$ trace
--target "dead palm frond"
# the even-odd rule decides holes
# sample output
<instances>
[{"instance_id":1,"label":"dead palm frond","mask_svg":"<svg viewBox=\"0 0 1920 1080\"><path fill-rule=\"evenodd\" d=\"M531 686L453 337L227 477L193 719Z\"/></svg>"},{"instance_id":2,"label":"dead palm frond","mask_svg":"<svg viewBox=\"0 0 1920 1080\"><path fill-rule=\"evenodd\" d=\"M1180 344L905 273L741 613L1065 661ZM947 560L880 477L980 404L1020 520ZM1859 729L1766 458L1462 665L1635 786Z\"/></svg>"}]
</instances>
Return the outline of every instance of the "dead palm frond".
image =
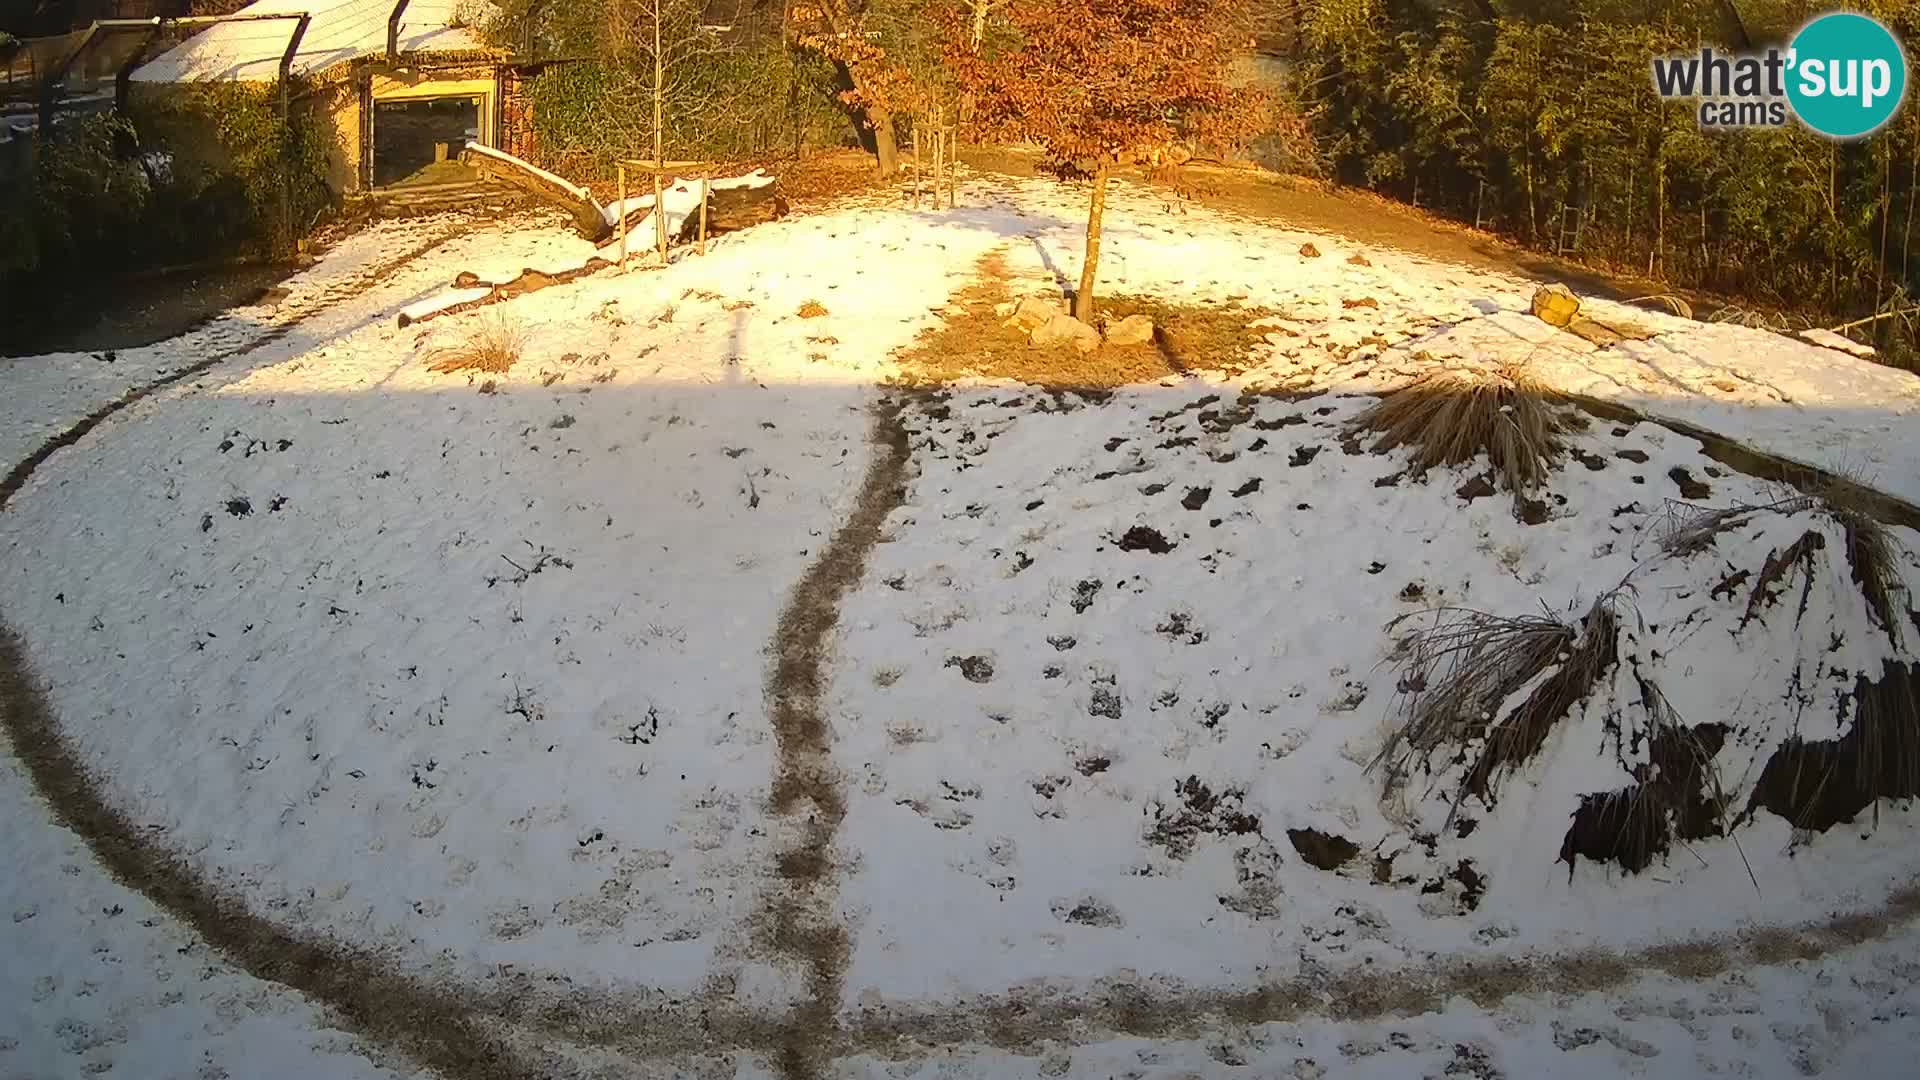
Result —
<instances>
[{"instance_id":1,"label":"dead palm frond","mask_svg":"<svg viewBox=\"0 0 1920 1080\"><path fill-rule=\"evenodd\" d=\"M1673 844L1720 836L1730 837L1758 892L1758 882L1734 835L1730 801L1721 780L1716 758L1728 738L1729 728L1713 722L1692 728L1685 723L1658 685L1635 666L1645 724L1622 742L1645 748L1645 761L1629 768L1636 783L1618 790L1583 795L1563 839L1560 860L1568 863L1571 876L1580 857L1617 863L1628 872L1638 873L1669 852Z\"/></svg>"},{"instance_id":2,"label":"dead palm frond","mask_svg":"<svg viewBox=\"0 0 1920 1080\"><path fill-rule=\"evenodd\" d=\"M1413 631L1402 641L1400 721L1372 765L1386 768L1390 788L1397 786L1416 768L1431 771L1435 757L1448 747L1456 749L1450 763L1464 763L1475 744L1479 750L1465 771L1453 801L1455 809L1469 793L1491 802L1503 777L1538 753L1555 723L1586 697L1617 662L1620 610L1625 601L1623 589L1603 595L1579 619L1542 615L1502 616L1470 609L1441 609L1434 627ZM1525 698L1510 707L1508 702L1530 686ZM1414 615L1389 623L1389 630Z\"/></svg>"},{"instance_id":3,"label":"dead palm frond","mask_svg":"<svg viewBox=\"0 0 1920 1080\"><path fill-rule=\"evenodd\" d=\"M1782 742L1765 765L1745 812L1748 817L1763 808L1783 817L1797 829L1820 831L1855 818L1881 798L1910 799L1920 795L1920 665L1886 662L1877 680L1859 673L1853 691L1841 700L1842 715L1851 717L1850 728L1837 740L1807 741L1796 735Z\"/></svg>"},{"instance_id":4,"label":"dead palm frond","mask_svg":"<svg viewBox=\"0 0 1920 1080\"><path fill-rule=\"evenodd\" d=\"M466 337L457 343L432 350L427 356L429 369L438 373L477 371L495 374L506 373L521 357L527 335L523 328L503 316L477 320L469 327Z\"/></svg>"},{"instance_id":5,"label":"dead palm frond","mask_svg":"<svg viewBox=\"0 0 1920 1080\"><path fill-rule=\"evenodd\" d=\"M1825 507L1843 529L1846 554L1853 578L1874 618L1896 648L1902 641L1900 614L1908 608L1905 599L1909 592L1900 566L1910 555L1907 549L1885 524L1858 509L1828 501Z\"/></svg>"},{"instance_id":6,"label":"dead palm frond","mask_svg":"<svg viewBox=\"0 0 1920 1080\"><path fill-rule=\"evenodd\" d=\"M1714 508L1673 500L1668 500L1656 533L1661 550L1668 555L1684 557L1696 554L1710 546L1717 537L1737 527L1757 514L1766 513L1794 514L1811 509L1819 503L1810 496L1786 496L1769 503L1741 504L1723 508Z\"/></svg>"},{"instance_id":7,"label":"dead palm frond","mask_svg":"<svg viewBox=\"0 0 1920 1080\"><path fill-rule=\"evenodd\" d=\"M1769 330L1784 333L1793 329L1785 318L1775 313L1733 305L1718 308L1706 321L1713 323L1726 323L1755 329Z\"/></svg>"},{"instance_id":8,"label":"dead palm frond","mask_svg":"<svg viewBox=\"0 0 1920 1080\"><path fill-rule=\"evenodd\" d=\"M1375 450L1413 447L1413 465L1419 470L1463 464L1483 454L1506 487L1515 492L1531 491L1543 482L1552 463L1565 450L1559 436L1576 426L1555 405L1558 396L1521 366L1509 366L1490 373L1448 369L1434 372L1388 395L1353 421L1356 427L1383 435Z\"/></svg>"},{"instance_id":9,"label":"dead palm frond","mask_svg":"<svg viewBox=\"0 0 1920 1080\"><path fill-rule=\"evenodd\" d=\"M1901 568L1910 558L1910 552L1893 531L1853 497L1859 485L1838 481L1809 494L1786 496L1769 503L1743 504L1722 508L1707 508L1688 503L1669 501L1658 533L1661 550L1669 555L1687 557L1708 548L1716 537L1763 513L1790 515L1819 510L1839 525L1851 574L1874 620L1897 648L1902 642L1901 618L1910 591ZM1783 557L1770 559L1760 573L1760 586L1770 585L1794 560ZM1789 552L1805 560L1818 544L1805 538ZM1756 600L1765 589L1756 586Z\"/></svg>"},{"instance_id":10,"label":"dead palm frond","mask_svg":"<svg viewBox=\"0 0 1920 1080\"><path fill-rule=\"evenodd\" d=\"M1694 315L1691 305L1685 299L1673 294L1653 294L1626 300L1626 304L1632 305L1645 303L1665 307L1673 314L1681 318L1692 319Z\"/></svg>"}]
</instances>

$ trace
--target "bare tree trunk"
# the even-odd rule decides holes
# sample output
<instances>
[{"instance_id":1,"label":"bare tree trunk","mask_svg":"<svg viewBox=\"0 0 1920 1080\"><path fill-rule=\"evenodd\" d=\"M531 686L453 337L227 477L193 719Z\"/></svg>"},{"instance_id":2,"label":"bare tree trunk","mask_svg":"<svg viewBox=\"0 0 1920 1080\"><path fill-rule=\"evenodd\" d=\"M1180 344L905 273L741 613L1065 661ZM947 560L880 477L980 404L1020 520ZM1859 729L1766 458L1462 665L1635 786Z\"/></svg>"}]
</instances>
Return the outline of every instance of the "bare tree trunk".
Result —
<instances>
[{"instance_id":1,"label":"bare tree trunk","mask_svg":"<svg viewBox=\"0 0 1920 1080\"><path fill-rule=\"evenodd\" d=\"M924 178L922 150L922 125L917 117L911 127L910 134L912 141L912 147L914 171L910 194L912 209L919 209L921 186Z\"/></svg>"},{"instance_id":2,"label":"bare tree trunk","mask_svg":"<svg viewBox=\"0 0 1920 1080\"><path fill-rule=\"evenodd\" d=\"M698 250L700 255L704 256L707 250L706 246L708 227L708 208L710 192L710 180L703 178L701 182L701 201L699 211L699 219Z\"/></svg>"},{"instance_id":3,"label":"bare tree trunk","mask_svg":"<svg viewBox=\"0 0 1920 1080\"><path fill-rule=\"evenodd\" d=\"M1108 167L1103 163L1096 168L1094 179L1082 273L1073 303L1073 316L1083 322L1091 325L1095 312L1094 295L1108 177Z\"/></svg>"},{"instance_id":4,"label":"bare tree trunk","mask_svg":"<svg viewBox=\"0 0 1920 1080\"><path fill-rule=\"evenodd\" d=\"M1535 191L1535 177L1531 141L1530 137L1526 150L1526 192L1528 207L1529 242L1537 242L1539 237L1536 208Z\"/></svg>"},{"instance_id":5,"label":"bare tree trunk","mask_svg":"<svg viewBox=\"0 0 1920 1080\"><path fill-rule=\"evenodd\" d=\"M662 19L661 0L653 0L653 37L654 73L653 100L653 144L655 169L653 175L654 202L652 215L655 221L657 250L663 267L668 261L668 242L661 170L664 166L663 147L664 61L662 50Z\"/></svg>"},{"instance_id":6,"label":"bare tree trunk","mask_svg":"<svg viewBox=\"0 0 1920 1080\"><path fill-rule=\"evenodd\" d=\"M958 156L959 122L956 118L951 133L951 140L949 144L947 179L948 179L948 208L952 210L957 204L957 178L955 168Z\"/></svg>"},{"instance_id":7,"label":"bare tree trunk","mask_svg":"<svg viewBox=\"0 0 1920 1080\"><path fill-rule=\"evenodd\" d=\"M898 149L893 127L893 119L890 110L871 107L868 112L869 119L873 125L878 171L879 176L884 179L891 179L898 174Z\"/></svg>"},{"instance_id":8,"label":"bare tree trunk","mask_svg":"<svg viewBox=\"0 0 1920 1080\"><path fill-rule=\"evenodd\" d=\"M1665 163L1663 154L1656 162L1655 191L1656 213L1656 232L1653 249L1650 253L1648 273L1650 277L1659 277L1657 270L1664 270L1665 215Z\"/></svg>"},{"instance_id":9,"label":"bare tree trunk","mask_svg":"<svg viewBox=\"0 0 1920 1080\"><path fill-rule=\"evenodd\" d=\"M1838 225L1837 206L1837 143L1830 146L1829 169L1829 182L1827 194L1827 206L1830 222ZM1831 306L1837 301L1838 285L1838 268L1839 252L1837 243L1830 239L1829 283L1828 302Z\"/></svg>"},{"instance_id":10,"label":"bare tree trunk","mask_svg":"<svg viewBox=\"0 0 1920 1080\"><path fill-rule=\"evenodd\" d=\"M1892 148L1888 145L1883 166L1883 188L1881 204L1882 229L1874 295L1876 312L1880 309L1883 299L1883 292L1889 247L1889 236L1891 212L1891 182Z\"/></svg>"},{"instance_id":11,"label":"bare tree trunk","mask_svg":"<svg viewBox=\"0 0 1920 1080\"><path fill-rule=\"evenodd\" d=\"M1906 218L1902 252L1901 281L1906 282L1911 272L1911 251L1916 203L1920 201L1920 122L1916 122L1916 140L1913 149L1912 175L1910 179L1908 211Z\"/></svg>"}]
</instances>

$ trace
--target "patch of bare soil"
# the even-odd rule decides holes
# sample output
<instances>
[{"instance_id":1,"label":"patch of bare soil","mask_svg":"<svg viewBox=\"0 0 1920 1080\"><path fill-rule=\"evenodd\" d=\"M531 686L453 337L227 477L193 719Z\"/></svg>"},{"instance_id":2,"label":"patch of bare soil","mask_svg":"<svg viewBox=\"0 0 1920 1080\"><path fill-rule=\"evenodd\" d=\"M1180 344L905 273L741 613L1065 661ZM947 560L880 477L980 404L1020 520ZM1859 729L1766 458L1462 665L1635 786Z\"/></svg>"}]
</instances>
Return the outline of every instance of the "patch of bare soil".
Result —
<instances>
[{"instance_id":1,"label":"patch of bare soil","mask_svg":"<svg viewBox=\"0 0 1920 1080\"><path fill-rule=\"evenodd\" d=\"M887 516L904 502L911 449L897 400L885 400L874 409L872 424L873 455L853 510L793 590L776 631L766 689L779 755L779 771L773 786L773 809L797 823L796 839L778 855L779 890L766 901L758 926L773 950L798 962L806 973L807 998L792 1011L779 1029L775 1061L783 1077L808 1078L825 1074L837 1043L837 1014L850 947L836 910L839 870L832 857L834 838L847 809L838 774L831 761L831 738L821 699L829 681L828 650L844 596L859 583Z\"/></svg>"},{"instance_id":2,"label":"patch of bare soil","mask_svg":"<svg viewBox=\"0 0 1920 1080\"><path fill-rule=\"evenodd\" d=\"M1155 323L1154 339L1141 345L1103 345L1085 354L1069 346L1035 346L1022 331L1007 325L998 308L1016 297L1004 259L998 252L985 255L978 265L979 279L953 296L945 323L924 333L899 359L909 383L934 386L965 377L1005 378L1058 390L1102 390L1124 385L1156 382L1169 376L1202 371L1238 374L1246 369L1253 348L1263 340L1264 332L1251 326L1272 312L1231 302L1218 304L1175 304L1147 296L1119 295L1098 299L1099 323L1103 326L1137 313L1149 316Z\"/></svg>"},{"instance_id":3,"label":"patch of bare soil","mask_svg":"<svg viewBox=\"0 0 1920 1080\"><path fill-rule=\"evenodd\" d=\"M1244 1025L1293 1021L1310 1015L1355 1022L1441 1011L1451 998L1466 997L1482 1008L1493 1008L1514 995L1580 994L1613 991L1653 971L1693 980L1711 979L1732 968L1788 963L1871 942L1920 915L1920 887L1897 891L1880 910L1793 927L1751 931L1724 938L1662 944L1625 952L1598 950L1437 964L1424 970L1383 971L1363 968L1330 976L1319 972L1246 990L1213 991L1125 977L1101 980L1077 994L1063 994L1053 987L1020 988L991 1003L919 1001L867 1005L848 1034L856 1051L903 1056L933 1045L982 1044L1029 1052L1045 1043L1082 1041L1092 1032L1156 1039L1195 1038L1223 1018Z\"/></svg>"}]
</instances>

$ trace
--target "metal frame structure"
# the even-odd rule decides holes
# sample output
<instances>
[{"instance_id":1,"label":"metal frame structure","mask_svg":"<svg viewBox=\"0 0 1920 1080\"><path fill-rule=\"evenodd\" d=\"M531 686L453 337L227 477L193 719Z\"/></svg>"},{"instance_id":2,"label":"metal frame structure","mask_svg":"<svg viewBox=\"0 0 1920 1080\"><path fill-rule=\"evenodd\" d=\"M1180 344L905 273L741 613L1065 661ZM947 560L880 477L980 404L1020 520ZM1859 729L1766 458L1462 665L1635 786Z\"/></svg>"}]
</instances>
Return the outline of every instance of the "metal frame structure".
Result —
<instances>
[{"instance_id":1,"label":"metal frame structure","mask_svg":"<svg viewBox=\"0 0 1920 1080\"><path fill-rule=\"evenodd\" d=\"M249 15L161 17L146 19L114 19L96 20L87 27L78 43L50 69L40 84L40 126L50 130L61 87L74 64L104 32L109 33L144 31L145 35L126 62L115 71L115 108L124 108L129 94L132 72L148 59L147 53L163 30L174 28L206 27L226 23L294 20L296 24L278 64L280 114L284 120L290 110L290 80L292 64L312 20L310 12L293 12ZM408 1L398 0L396 17Z\"/></svg>"}]
</instances>

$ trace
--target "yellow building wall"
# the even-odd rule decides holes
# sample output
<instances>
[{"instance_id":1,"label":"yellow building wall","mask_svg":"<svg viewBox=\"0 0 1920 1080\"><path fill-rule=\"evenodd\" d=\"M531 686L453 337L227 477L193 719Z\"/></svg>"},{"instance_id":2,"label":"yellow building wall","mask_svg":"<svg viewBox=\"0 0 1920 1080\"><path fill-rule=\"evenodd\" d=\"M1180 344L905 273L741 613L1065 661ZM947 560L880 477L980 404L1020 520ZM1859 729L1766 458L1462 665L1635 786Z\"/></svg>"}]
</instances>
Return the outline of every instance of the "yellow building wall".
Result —
<instances>
[{"instance_id":1,"label":"yellow building wall","mask_svg":"<svg viewBox=\"0 0 1920 1080\"><path fill-rule=\"evenodd\" d=\"M337 195L359 190L363 152L361 133L364 118L359 96L352 81L333 85L314 105L321 112L328 135L326 184Z\"/></svg>"}]
</instances>

